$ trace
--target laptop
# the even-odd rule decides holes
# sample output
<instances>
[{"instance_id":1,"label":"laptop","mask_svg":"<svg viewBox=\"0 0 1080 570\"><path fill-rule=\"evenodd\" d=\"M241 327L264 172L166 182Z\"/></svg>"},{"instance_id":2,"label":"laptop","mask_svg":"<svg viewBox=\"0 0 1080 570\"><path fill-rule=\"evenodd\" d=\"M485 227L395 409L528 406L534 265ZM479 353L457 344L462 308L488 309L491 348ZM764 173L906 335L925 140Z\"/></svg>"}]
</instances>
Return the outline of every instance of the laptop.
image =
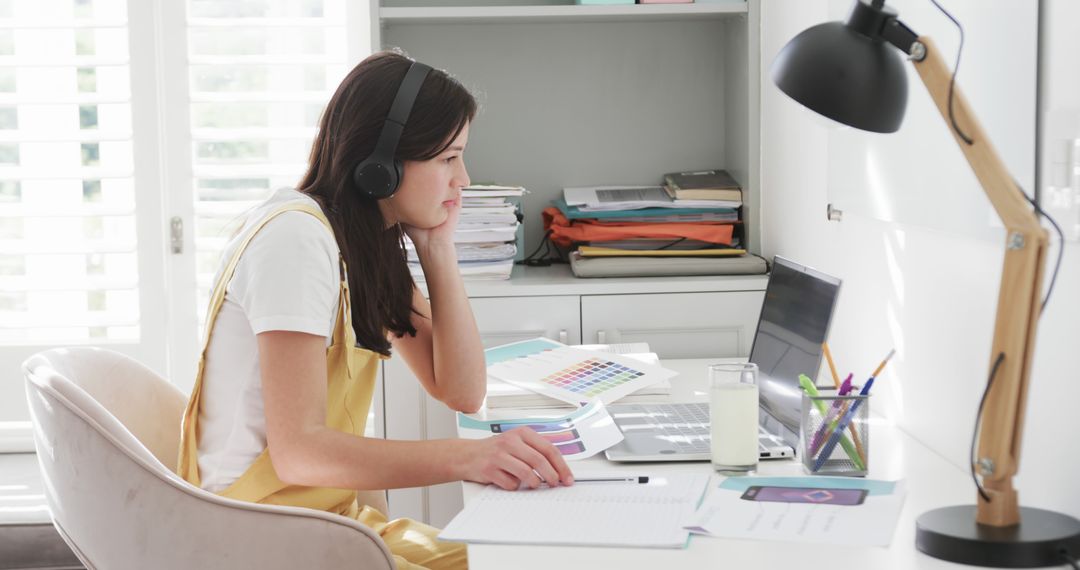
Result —
<instances>
[{"instance_id":1,"label":"laptop","mask_svg":"<svg viewBox=\"0 0 1080 570\"><path fill-rule=\"evenodd\" d=\"M822 344L827 338L841 283L839 279L778 256L774 259L749 359L759 367L759 450L761 459L793 457L798 443L801 408L801 390L797 380L800 373L815 378L821 364ZM670 404L610 404L607 409L624 435L624 440L604 452L609 460L625 462L646 461L705 461L710 459L709 403L674 403ZM731 362L746 361L742 359L722 359Z\"/></svg>"}]
</instances>

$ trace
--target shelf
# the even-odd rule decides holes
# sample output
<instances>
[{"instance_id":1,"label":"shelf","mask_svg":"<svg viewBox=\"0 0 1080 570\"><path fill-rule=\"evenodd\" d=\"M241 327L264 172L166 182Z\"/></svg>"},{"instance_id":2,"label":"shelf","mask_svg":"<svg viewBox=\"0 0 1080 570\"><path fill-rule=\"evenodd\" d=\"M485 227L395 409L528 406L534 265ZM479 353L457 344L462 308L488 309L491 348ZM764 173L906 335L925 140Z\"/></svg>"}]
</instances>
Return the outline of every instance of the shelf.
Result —
<instances>
[{"instance_id":1,"label":"shelf","mask_svg":"<svg viewBox=\"0 0 1080 570\"><path fill-rule=\"evenodd\" d=\"M515 266L510 280L484 281L465 281L465 288L469 297L513 297L579 295L594 295L717 292L740 291L764 291L768 281L768 275L723 275L705 276L606 278L576 278L567 264L557 264L549 267L533 267ZM428 293L426 283L417 283L425 297Z\"/></svg>"},{"instance_id":2,"label":"shelf","mask_svg":"<svg viewBox=\"0 0 1080 570\"><path fill-rule=\"evenodd\" d=\"M405 7L383 7L379 13L383 24L477 23L511 22L516 23L547 22L586 22L687 20L718 19L747 13L747 4L743 1L734 0L725 3L624 5L581 6L577 5L557 6Z\"/></svg>"}]
</instances>

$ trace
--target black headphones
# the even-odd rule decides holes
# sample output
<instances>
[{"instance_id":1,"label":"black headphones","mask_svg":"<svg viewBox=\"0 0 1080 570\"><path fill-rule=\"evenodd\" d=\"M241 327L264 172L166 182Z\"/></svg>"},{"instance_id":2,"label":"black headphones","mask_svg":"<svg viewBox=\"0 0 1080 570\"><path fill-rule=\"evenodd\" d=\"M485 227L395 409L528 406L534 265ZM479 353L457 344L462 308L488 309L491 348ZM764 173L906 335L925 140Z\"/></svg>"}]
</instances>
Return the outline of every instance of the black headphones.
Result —
<instances>
[{"instance_id":1,"label":"black headphones","mask_svg":"<svg viewBox=\"0 0 1080 570\"><path fill-rule=\"evenodd\" d=\"M353 181L362 193L376 200L390 197L396 192L403 175L403 167L401 161L395 159L396 150L405 125L419 91L432 67L414 61L402 81L380 133L374 152L354 168Z\"/></svg>"}]
</instances>

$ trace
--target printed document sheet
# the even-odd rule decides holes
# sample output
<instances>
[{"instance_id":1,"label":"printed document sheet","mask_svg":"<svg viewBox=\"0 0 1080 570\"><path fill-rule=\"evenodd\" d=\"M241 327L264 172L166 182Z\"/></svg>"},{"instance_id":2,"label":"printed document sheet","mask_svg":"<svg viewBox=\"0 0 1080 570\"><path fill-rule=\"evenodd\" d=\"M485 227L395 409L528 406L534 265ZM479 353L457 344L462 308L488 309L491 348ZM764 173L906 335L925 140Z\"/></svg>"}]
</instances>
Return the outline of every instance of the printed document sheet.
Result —
<instances>
[{"instance_id":1,"label":"printed document sheet","mask_svg":"<svg viewBox=\"0 0 1080 570\"><path fill-rule=\"evenodd\" d=\"M819 476L814 477L733 477L725 480L709 494L687 528L695 533L728 538L787 541L819 544L889 546L905 497L904 482ZM825 490L842 490L835 495L852 490L866 491L860 504L851 505L833 504L810 504L802 502L764 502L744 498L748 489L754 486Z\"/></svg>"}]
</instances>

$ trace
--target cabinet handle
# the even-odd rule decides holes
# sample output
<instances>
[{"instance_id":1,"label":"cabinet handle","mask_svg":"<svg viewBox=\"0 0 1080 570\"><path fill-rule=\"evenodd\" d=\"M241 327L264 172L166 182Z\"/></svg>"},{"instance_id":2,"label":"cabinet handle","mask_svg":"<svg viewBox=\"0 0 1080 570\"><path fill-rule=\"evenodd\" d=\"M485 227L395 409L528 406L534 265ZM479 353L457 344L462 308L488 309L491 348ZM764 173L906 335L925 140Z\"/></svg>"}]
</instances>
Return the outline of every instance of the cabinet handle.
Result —
<instances>
[{"instance_id":1,"label":"cabinet handle","mask_svg":"<svg viewBox=\"0 0 1080 570\"><path fill-rule=\"evenodd\" d=\"M597 333L597 344L607 344L606 341L606 331L604 330L599 330Z\"/></svg>"},{"instance_id":2,"label":"cabinet handle","mask_svg":"<svg viewBox=\"0 0 1080 570\"><path fill-rule=\"evenodd\" d=\"M566 330L564 329L563 329L558 332L558 338L559 342L563 344L567 344L568 340L568 335Z\"/></svg>"}]
</instances>

